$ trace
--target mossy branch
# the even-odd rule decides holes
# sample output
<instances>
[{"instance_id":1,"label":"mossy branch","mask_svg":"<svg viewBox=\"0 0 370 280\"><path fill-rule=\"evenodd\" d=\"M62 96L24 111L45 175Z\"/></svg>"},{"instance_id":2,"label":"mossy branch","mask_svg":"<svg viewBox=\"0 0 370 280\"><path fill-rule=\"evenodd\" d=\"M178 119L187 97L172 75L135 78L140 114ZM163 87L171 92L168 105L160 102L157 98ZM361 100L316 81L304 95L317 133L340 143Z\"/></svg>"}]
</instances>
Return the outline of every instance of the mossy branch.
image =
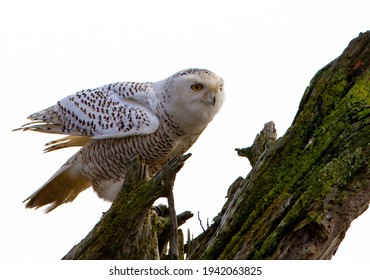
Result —
<instances>
[{"instance_id":1,"label":"mossy branch","mask_svg":"<svg viewBox=\"0 0 370 280\"><path fill-rule=\"evenodd\" d=\"M184 246L181 231L179 235L179 258L183 257L185 250L190 259L330 259L336 251L352 221L367 209L370 202L370 173L369 169L370 141L370 32L365 32L351 42L342 55L327 65L316 74L305 91L292 125L283 137L277 139L273 122L267 123L251 147L237 150L239 155L248 157L253 167L246 178L238 177L230 187L225 204L211 226L200 235ZM151 180L144 179L144 170L140 162L134 161L121 191L109 210L86 238L66 255L63 259L153 259L168 258L165 253L171 230L171 223L164 213L169 211L162 207L151 208L157 198L167 196L177 173L189 156L183 156L171 162ZM179 225L193 215L189 211L177 216Z\"/></svg>"},{"instance_id":2,"label":"mossy branch","mask_svg":"<svg viewBox=\"0 0 370 280\"><path fill-rule=\"evenodd\" d=\"M121 190L109 210L103 216L99 222L90 233L62 259L159 259L164 256L163 248L169 239L171 228L169 224L168 212L165 207L157 208L152 208L153 203L159 198L167 196L168 192L172 188L176 174L181 168L186 160L191 155L189 154L174 159L157 174L157 175L148 181L145 177L145 167L138 158L130 163L129 170ZM178 215L179 226L192 216L189 211Z\"/></svg>"},{"instance_id":3,"label":"mossy branch","mask_svg":"<svg viewBox=\"0 0 370 280\"><path fill-rule=\"evenodd\" d=\"M370 202L370 174L369 170L370 136L370 32L365 32L351 42L341 56L319 71L312 80L305 92L293 123L284 136L277 140L273 124L269 123L256 139L252 147L237 150L238 154L249 158L253 168L246 178L238 178L229 189L227 201L213 225L204 233L196 239L199 244L189 258L194 259L330 259L336 251L352 221L367 209Z\"/></svg>"}]
</instances>

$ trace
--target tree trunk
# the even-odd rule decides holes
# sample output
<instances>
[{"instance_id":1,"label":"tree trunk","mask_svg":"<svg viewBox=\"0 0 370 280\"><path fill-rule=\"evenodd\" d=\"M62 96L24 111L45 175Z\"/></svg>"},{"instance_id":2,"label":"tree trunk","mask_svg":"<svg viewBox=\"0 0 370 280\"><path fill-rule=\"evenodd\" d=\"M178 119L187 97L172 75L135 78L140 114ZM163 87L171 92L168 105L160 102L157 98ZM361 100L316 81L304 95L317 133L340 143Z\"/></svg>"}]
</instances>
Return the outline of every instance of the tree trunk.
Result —
<instances>
[{"instance_id":1,"label":"tree trunk","mask_svg":"<svg viewBox=\"0 0 370 280\"><path fill-rule=\"evenodd\" d=\"M369 170L370 136L370 32L365 32L351 42L341 56L319 71L312 80L305 92L293 123L284 136L277 140L273 123L266 124L264 130L257 137L252 147L244 149L237 149L238 153L249 158L253 168L245 179L238 178L229 190L228 200L212 226L196 241L200 243L190 257L192 259L330 259L336 251L352 221L367 209L370 201L370 174Z\"/></svg>"},{"instance_id":2,"label":"tree trunk","mask_svg":"<svg viewBox=\"0 0 370 280\"><path fill-rule=\"evenodd\" d=\"M239 155L248 157L253 167L245 179L240 177L230 186L227 201L211 226L202 234L184 246L181 237L179 241L179 250L185 248L190 259L330 259L336 251L352 221L367 209L370 201L370 174L368 165L370 152L370 31L353 40L340 56L317 73L304 93L297 113L291 126L282 138L277 139L273 122L267 123L251 147L237 150ZM133 170L143 170L136 163L111 208L85 239L66 255L64 259L153 259L166 258L166 249L171 230L168 215L163 215L162 206L153 211L151 206L158 197L166 195L172 186L176 173L187 158L183 156L175 160L149 181L143 179L142 174ZM189 211L178 216L179 225L192 216Z\"/></svg>"}]
</instances>

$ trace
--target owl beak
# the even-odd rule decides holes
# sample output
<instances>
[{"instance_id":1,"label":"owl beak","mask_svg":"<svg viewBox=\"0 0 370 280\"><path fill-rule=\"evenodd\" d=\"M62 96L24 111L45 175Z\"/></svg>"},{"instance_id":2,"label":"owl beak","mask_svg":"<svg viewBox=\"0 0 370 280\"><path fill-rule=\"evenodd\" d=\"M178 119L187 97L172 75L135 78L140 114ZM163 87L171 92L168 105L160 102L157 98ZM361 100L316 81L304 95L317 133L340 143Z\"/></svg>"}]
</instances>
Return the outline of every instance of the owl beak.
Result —
<instances>
[{"instance_id":1,"label":"owl beak","mask_svg":"<svg viewBox=\"0 0 370 280\"><path fill-rule=\"evenodd\" d=\"M214 106L217 100L216 98L216 94L214 93L208 93L205 99L205 102L208 103L212 104Z\"/></svg>"},{"instance_id":2,"label":"owl beak","mask_svg":"<svg viewBox=\"0 0 370 280\"><path fill-rule=\"evenodd\" d=\"M211 96L211 98L212 102L211 102L213 106L215 105L216 101L216 96L215 95Z\"/></svg>"},{"instance_id":3,"label":"owl beak","mask_svg":"<svg viewBox=\"0 0 370 280\"><path fill-rule=\"evenodd\" d=\"M216 102L216 95L212 94L208 95L204 100L204 102L208 104L212 104L212 106L215 106Z\"/></svg>"}]
</instances>

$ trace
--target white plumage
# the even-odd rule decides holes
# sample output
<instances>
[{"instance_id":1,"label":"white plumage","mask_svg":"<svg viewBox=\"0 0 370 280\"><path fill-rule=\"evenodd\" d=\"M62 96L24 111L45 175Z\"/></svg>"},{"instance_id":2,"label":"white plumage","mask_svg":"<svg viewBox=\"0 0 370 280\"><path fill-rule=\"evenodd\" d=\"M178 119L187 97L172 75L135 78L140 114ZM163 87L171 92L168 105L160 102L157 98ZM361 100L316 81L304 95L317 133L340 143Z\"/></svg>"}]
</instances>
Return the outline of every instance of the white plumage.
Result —
<instances>
[{"instance_id":1,"label":"white plumage","mask_svg":"<svg viewBox=\"0 0 370 280\"><path fill-rule=\"evenodd\" d=\"M21 127L21 129L50 133L67 134L68 136L58 140L47 143L46 152L73 146L83 146L80 150L67 161L42 187L26 199L26 207L35 208L51 204L46 211L51 211L63 203L70 202L82 191L91 185L101 198L111 201L115 198L124 179L126 171L126 164L138 154L148 168L149 176L153 176L165 164L175 156L183 154L196 140L221 107L224 99L223 80L211 71L202 69L188 69L179 72L162 81L150 83L121 82L107 85L102 87L80 91L61 100L55 105L27 117L33 121Z\"/></svg>"}]
</instances>

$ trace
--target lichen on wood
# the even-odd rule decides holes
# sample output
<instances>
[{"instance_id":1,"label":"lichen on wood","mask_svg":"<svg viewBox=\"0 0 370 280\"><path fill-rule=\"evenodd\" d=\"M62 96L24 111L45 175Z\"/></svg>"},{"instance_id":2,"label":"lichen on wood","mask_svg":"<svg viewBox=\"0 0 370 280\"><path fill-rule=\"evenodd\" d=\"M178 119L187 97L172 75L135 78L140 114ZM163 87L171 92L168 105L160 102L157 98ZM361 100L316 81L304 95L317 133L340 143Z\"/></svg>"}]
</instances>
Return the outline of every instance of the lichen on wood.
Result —
<instances>
[{"instance_id":1,"label":"lichen on wood","mask_svg":"<svg viewBox=\"0 0 370 280\"><path fill-rule=\"evenodd\" d=\"M336 251L352 221L366 210L370 202L370 173L369 168L370 146L370 31L354 39L339 57L317 72L304 93L297 112L292 124L283 137L277 139L273 122L267 123L251 147L237 150L239 155L248 157L253 167L246 178L239 177L232 183L227 194L227 201L213 220L213 224L192 241L188 232L188 243L184 245L181 230L179 244L179 258L183 258L185 252L189 259L330 259ZM176 173L184 163L187 155L174 160L149 181L144 178L143 166L135 162L117 198L110 209L85 239L67 254L64 259L167 259L166 247L171 230L171 225L167 216L162 214L168 210L161 206L152 208L154 201L161 196L166 196L174 181ZM176 216L179 225L192 216L189 211ZM249 127L246 119L244 127Z\"/></svg>"},{"instance_id":2,"label":"lichen on wood","mask_svg":"<svg viewBox=\"0 0 370 280\"><path fill-rule=\"evenodd\" d=\"M191 255L190 259L330 259L336 251L352 221L367 209L370 201L370 174L369 170L370 138L370 32L365 32L351 42L342 55L319 71L312 80L304 94L294 121L284 136L266 150L261 149L264 138L257 138L253 147L238 149L239 154L248 157L253 165L253 169L245 179L233 184L231 194L213 226L204 235L198 246ZM256 158L257 153L263 155Z\"/></svg>"},{"instance_id":3,"label":"lichen on wood","mask_svg":"<svg viewBox=\"0 0 370 280\"><path fill-rule=\"evenodd\" d=\"M155 259L166 258L164 249L165 245L169 240L171 228L166 207L162 207L152 208L153 204L158 198L166 196L172 187L176 174L181 169L186 159L191 155L189 154L174 159L159 172L156 176L149 180L145 176L145 166L141 163L140 159L136 159L131 162L123 185L117 197L109 210L105 213L101 219L91 232L62 259ZM193 215L187 211L178 216L178 224L181 225Z\"/></svg>"}]
</instances>

